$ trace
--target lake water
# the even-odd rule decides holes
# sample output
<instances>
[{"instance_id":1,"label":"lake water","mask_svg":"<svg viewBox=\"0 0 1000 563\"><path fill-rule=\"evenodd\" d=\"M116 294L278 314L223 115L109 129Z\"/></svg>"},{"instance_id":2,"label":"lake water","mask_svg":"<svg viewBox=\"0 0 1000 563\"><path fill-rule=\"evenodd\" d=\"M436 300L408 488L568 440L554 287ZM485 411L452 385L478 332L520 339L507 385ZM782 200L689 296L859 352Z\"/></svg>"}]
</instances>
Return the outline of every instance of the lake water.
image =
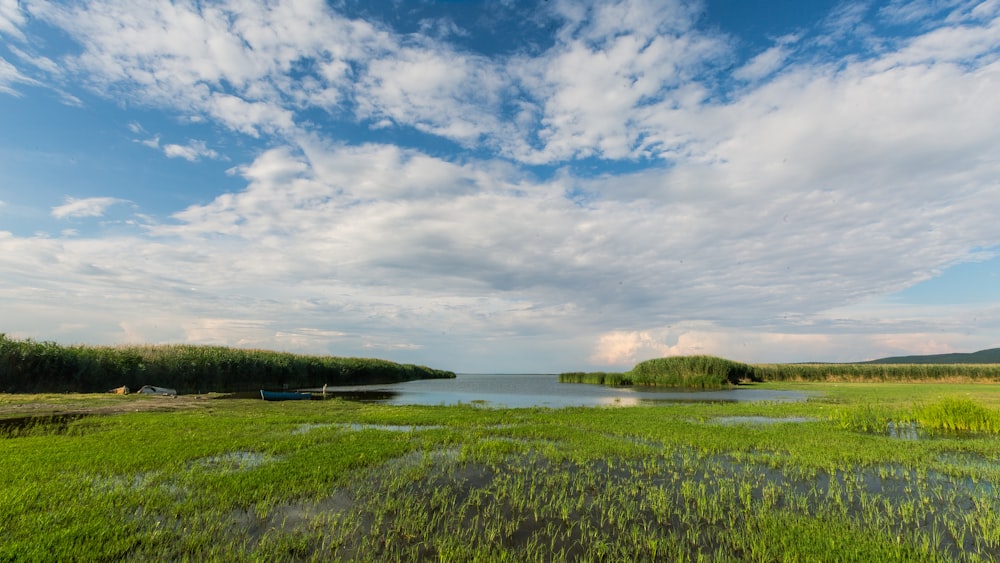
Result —
<instances>
[{"instance_id":1,"label":"lake water","mask_svg":"<svg viewBox=\"0 0 1000 563\"><path fill-rule=\"evenodd\" d=\"M422 380L393 384L328 388L328 394L346 399L395 405L435 405L482 404L486 406L516 408L535 407L604 406L624 406L686 402L772 401L777 402L804 401L807 395L801 392L757 389L750 387L708 391L684 391L673 389L642 387L610 387L601 385L560 383L556 374L533 375L481 374L460 374L454 379Z\"/></svg>"}]
</instances>

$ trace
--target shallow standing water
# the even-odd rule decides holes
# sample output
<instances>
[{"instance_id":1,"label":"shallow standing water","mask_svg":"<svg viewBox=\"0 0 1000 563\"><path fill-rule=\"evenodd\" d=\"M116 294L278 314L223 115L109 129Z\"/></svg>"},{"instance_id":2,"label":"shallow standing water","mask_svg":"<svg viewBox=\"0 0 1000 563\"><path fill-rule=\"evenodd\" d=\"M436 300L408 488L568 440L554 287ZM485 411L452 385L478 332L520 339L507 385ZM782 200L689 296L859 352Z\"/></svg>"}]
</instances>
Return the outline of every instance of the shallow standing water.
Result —
<instances>
[{"instance_id":1,"label":"shallow standing water","mask_svg":"<svg viewBox=\"0 0 1000 563\"><path fill-rule=\"evenodd\" d=\"M800 392L749 388L703 391L682 391L675 389L640 387L612 387L588 384L559 383L557 374L460 374L454 379L422 380L392 384L328 388L328 395L353 400L395 405L435 405L480 404L493 407L519 408L530 407L609 406L625 406L677 402L804 401L807 395Z\"/></svg>"}]
</instances>

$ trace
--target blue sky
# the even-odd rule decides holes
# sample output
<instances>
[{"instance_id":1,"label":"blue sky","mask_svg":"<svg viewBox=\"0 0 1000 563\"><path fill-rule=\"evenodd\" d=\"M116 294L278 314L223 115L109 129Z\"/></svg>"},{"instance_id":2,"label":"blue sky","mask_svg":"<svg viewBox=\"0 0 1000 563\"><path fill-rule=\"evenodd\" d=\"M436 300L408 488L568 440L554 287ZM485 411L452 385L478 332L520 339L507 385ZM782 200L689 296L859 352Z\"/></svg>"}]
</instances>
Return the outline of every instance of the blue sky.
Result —
<instances>
[{"instance_id":1,"label":"blue sky","mask_svg":"<svg viewBox=\"0 0 1000 563\"><path fill-rule=\"evenodd\" d=\"M66 343L199 343L383 358L461 371L617 370L658 355L708 353L751 362L862 360L891 355L971 351L1000 346L1000 95L1000 1L944 0L870 2L672 1L323 2L0 1L0 333Z\"/></svg>"}]
</instances>

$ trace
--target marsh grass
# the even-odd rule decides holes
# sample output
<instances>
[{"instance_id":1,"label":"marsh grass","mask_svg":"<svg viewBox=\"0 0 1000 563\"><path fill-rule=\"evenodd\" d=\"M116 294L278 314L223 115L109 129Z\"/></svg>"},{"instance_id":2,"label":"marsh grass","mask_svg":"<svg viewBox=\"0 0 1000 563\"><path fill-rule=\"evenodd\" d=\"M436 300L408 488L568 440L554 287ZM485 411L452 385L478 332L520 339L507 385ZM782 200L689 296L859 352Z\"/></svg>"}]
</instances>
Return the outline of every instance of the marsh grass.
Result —
<instances>
[{"instance_id":1,"label":"marsh grass","mask_svg":"<svg viewBox=\"0 0 1000 563\"><path fill-rule=\"evenodd\" d=\"M772 382L787 381L816 382L931 382L954 383L985 382L1000 382L1000 364L883 364L850 363L846 364L753 364L755 380Z\"/></svg>"},{"instance_id":2,"label":"marsh grass","mask_svg":"<svg viewBox=\"0 0 1000 563\"><path fill-rule=\"evenodd\" d=\"M884 421L940 409L949 414L995 412L988 401L969 405L917 390L893 392L891 400L872 402L832 385L816 385L819 400L796 404L685 404L662 407L541 409L486 409L478 407L388 407L339 401L280 403L235 400L205 402L201 408L172 412L141 412L67 420L62 432L33 432L0 441L0 560L52 560L401 561L434 559L471 561L630 560L736 561L815 560L864 561L986 561L1000 559L1000 441L983 434L943 434L928 440L900 441L872 431ZM704 423L724 416L813 419L793 424L723 425ZM999 391L979 386L980 397Z\"/></svg>"},{"instance_id":3,"label":"marsh grass","mask_svg":"<svg viewBox=\"0 0 1000 563\"><path fill-rule=\"evenodd\" d=\"M989 408L971 399L951 397L915 409L915 420L925 429L934 431L996 434L1000 433L1000 412Z\"/></svg>"},{"instance_id":4,"label":"marsh grass","mask_svg":"<svg viewBox=\"0 0 1000 563\"><path fill-rule=\"evenodd\" d=\"M711 356L677 356L651 360L637 364L632 370L623 373L603 372L571 372L560 374L558 381L568 383L584 383L610 385L647 385L698 388L721 388L748 382L866 382L937 382L941 383L1000 382L1000 364L874 364L860 363L838 364L746 364Z\"/></svg>"},{"instance_id":5,"label":"marsh grass","mask_svg":"<svg viewBox=\"0 0 1000 563\"><path fill-rule=\"evenodd\" d=\"M98 392L125 385L134 390L146 384L173 388L182 393L196 393L242 391L264 388L299 388L370 383L383 383L432 378L454 378L455 373L409 364L401 364L377 359L303 355L263 350L194 345L64 346L51 342L11 339L0 332L0 392Z\"/></svg>"},{"instance_id":6,"label":"marsh grass","mask_svg":"<svg viewBox=\"0 0 1000 563\"><path fill-rule=\"evenodd\" d=\"M843 408L837 414L837 419L842 429L862 432L880 434L886 434L891 424L901 422L902 414L887 407L876 404L867 403Z\"/></svg>"},{"instance_id":7,"label":"marsh grass","mask_svg":"<svg viewBox=\"0 0 1000 563\"><path fill-rule=\"evenodd\" d=\"M716 357L699 355L700 356L682 356L654 359L639 363L626 373L586 372L575 372L560 374L559 381L569 383L586 383L610 385L632 385L714 389L729 387L744 381L754 380L756 376L753 368L749 365Z\"/></svg>"},{"instance_id":8,"label":"marsh grass","mask_svg":"<svg viewBox=\"0 0 1000 563\"><path fill-rule=\"evenodd\" d=\"M928 403L915 403L907 407L893 406L877 403L864 403L847 406L838 410L834 417L844 430L909 438L917 438L923 435L993 435L1000 434L1000 411L969 398L951 396L934 400Z\"/></svg>"}]
</instances>

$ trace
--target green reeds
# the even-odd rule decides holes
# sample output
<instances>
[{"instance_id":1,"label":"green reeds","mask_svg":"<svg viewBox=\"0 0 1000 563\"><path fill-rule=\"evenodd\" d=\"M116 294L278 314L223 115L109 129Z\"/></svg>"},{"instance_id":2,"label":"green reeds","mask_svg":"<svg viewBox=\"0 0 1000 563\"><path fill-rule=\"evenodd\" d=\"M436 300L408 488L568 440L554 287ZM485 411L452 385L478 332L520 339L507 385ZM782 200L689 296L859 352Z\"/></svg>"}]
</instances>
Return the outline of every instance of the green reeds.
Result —
<instances>
[{"instance_id":1,"label":"green reeds","mask_svg":"<svg viewBox=\"0 0 1000 563\"><path fill-rule=\"evenodd\" d=\"M648 385L697 388L720 388L747 382L938 382L946 383L967 382L1000 382L1000 364L881 364L859 363L837 364L746 364L712 356L678 356L650 360L637 364L631 371L623 373L591 372L575 372L559 374L559 382L613 385Z\"/></svg>"},{"instance_id":2,"label":"green reeds","mask_svg":"<svg viewBox=\"0 0 1000 563\"><path fill-rule=\"evenodd\" d=\"M1000 412L986 407L973 400L969 399L950 397L928 405L917 407L915 411L915 418L922 428L929 431L980 433L996 434L1000 433Z\"/></svg>"},{"instance_id":3,"label":"green reeds","mask_svg":"<svg viewBox=\"0 0 1000 563\"><path fill-rule=\"evenodd\" d=\"M756 380L763 381L840 382L1000 382L1000 364L881 364L851 363L849 364L754 364L753 368Z\"/></svg>"},{"instance_id":4,"label":"green reeds","mask_svg":"<svg viewBox=\"0 0 1000 563\"><path fill-rule=\"evenodd\" d=\"M920 433L945 434L951 433L978 434L1000 434L1000 411L986 406L974 400L960 397L945 397L927 404L917 404L909 408L898 406L894 407L868 402L846 406L839 409L834 417L841 427L846 430L866 433L918 437Z\"/></svg>"},{"instance_id":5,"label":"green reeds","mask_svg":"<svg viewBox=\"0 0 1000 563\"><path fill-rule=\"evenodd\" d=\"M836 419L841 427L846 430L877 434L887 434L890 423L899 422L898 417L894 411L886 407L868 403L854 405L840 409L836 415Z\"/></svg>"},{"instance_id":6,"label":"green reeds","mask_svg":"<svg viewBox=\"0 0 1000 563\"><path fill-rule=\"evenodd\" d=\"M322 386L396 382L420 379L456 377L454 373L410 364L401 364L379 359L300 355L281 352L213 346L175 345L151 346L62 346L54 343L11 339L0 333L0 392L99 392L124 385L135 390L146 384L173 388L182 393L228 392L270 388L301 388Z\"/></svg>"},{"instance_id":7,"label":"green reeds","mask_svg":"<svg viewBox=\"0 0 1000 563\"><path fill-rule=\"evenodd\" d=\"M628 375L623 373L595 372L568 372L559 374L559 382L568 383L581 383L614 386L623 386L632 385L633 381Z\"/></svg>"},{"instance_id":8,"label":"green reeds","mask_svg":"<svg viewBox=\"0 0 1000 563\"><path fill-rule=\"evenodd\" d=\"M658 385L682 387L718 388L739 384L742 381L755 379L754 371L749 365L711 356L698 355L662 358L645 361L636 365L629 373L636 385Z\"/></svg>"},{"instance_id":9,"label":"green reeds","mask_svg":"<svg viewBox=\"0 0 1000 563\"><path fill-rule=\"evenodd\" d=\"M756 380L757 375L751 366L717 357L699 355L661 358L641 362L625 373L614 373L596 372L588 373L576 372L560 374L559 381L569 383L586 383L610 385L634 385L708 389L717 389L736 385L744 381Z\"/></svg>"}]
</instances>

